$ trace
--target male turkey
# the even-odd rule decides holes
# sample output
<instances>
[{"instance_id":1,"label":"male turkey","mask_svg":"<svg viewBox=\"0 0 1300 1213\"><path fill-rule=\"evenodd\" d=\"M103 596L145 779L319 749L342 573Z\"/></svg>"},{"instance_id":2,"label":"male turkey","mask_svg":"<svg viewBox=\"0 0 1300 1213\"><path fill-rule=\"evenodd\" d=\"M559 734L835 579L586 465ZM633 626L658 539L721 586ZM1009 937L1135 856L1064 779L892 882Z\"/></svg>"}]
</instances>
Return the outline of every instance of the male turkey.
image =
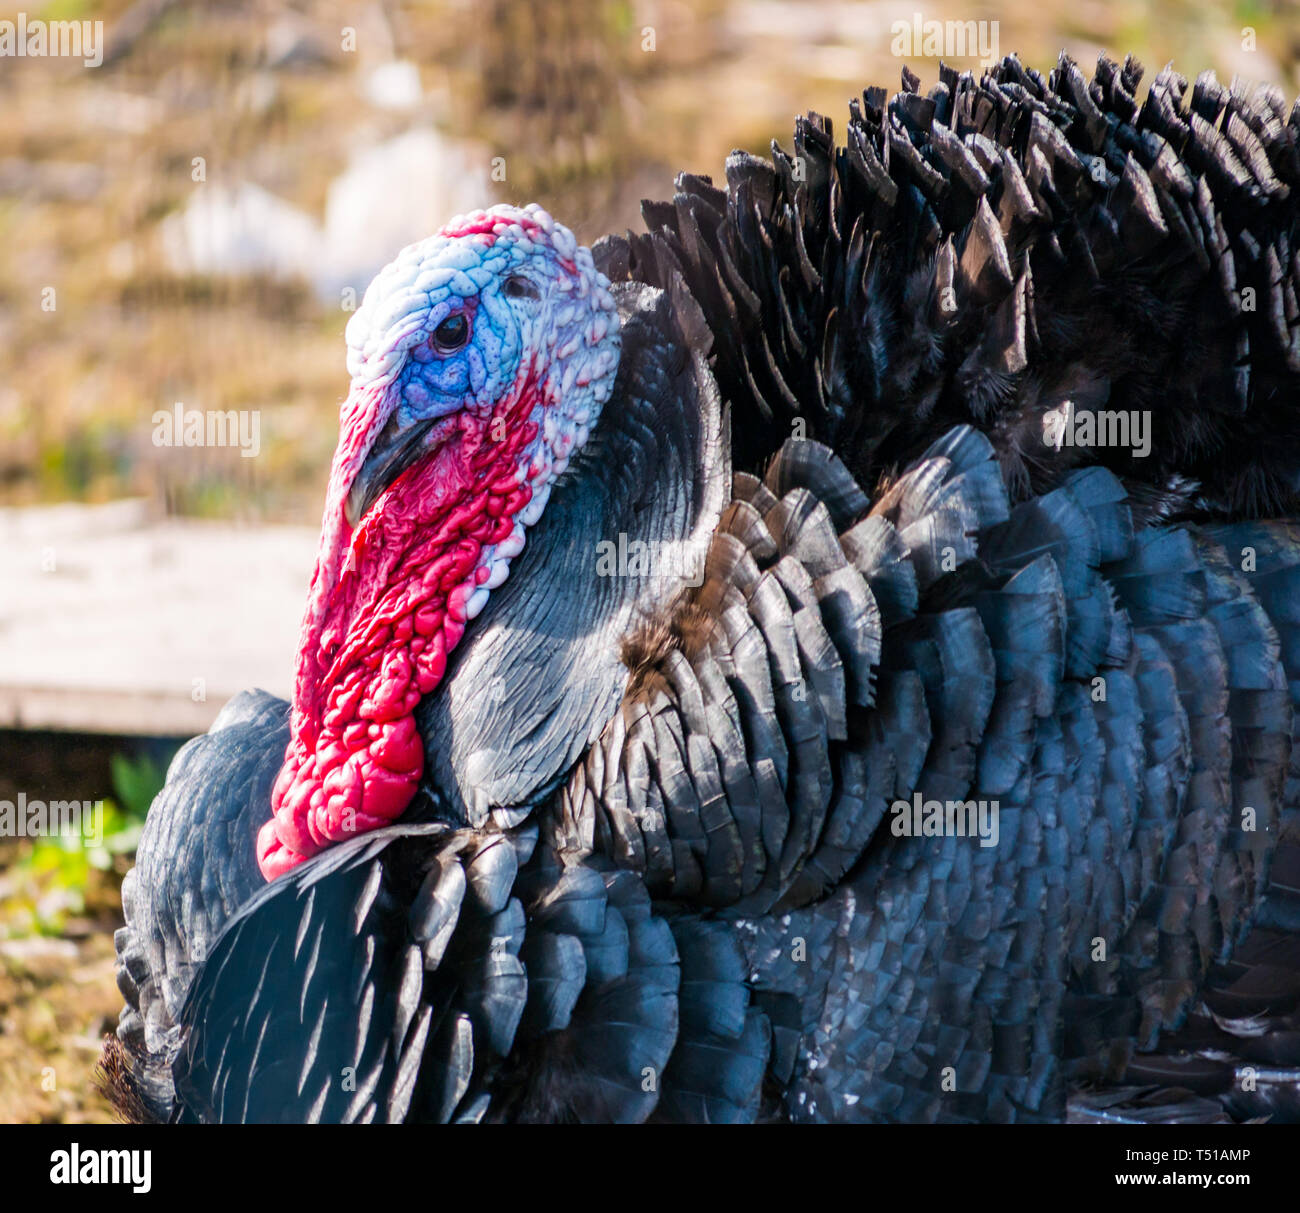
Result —
<instances>
[{"instance_id":1,"label":"male turkey","mask_svg":"<svg viewBox=\"0 0 1300 1213\"><path fill-rule=\"evenodd\" d=\"M238 696L174 761L124 888L119 981L128 1003L104 1059L110 1089L134 1117L178 1120L996 1120L1300 1118L1300 771L1291 763L1300 669L1300 491L1297 132L1278 93L1161 73L1139 105L1139 65L1101 60L1090 83L1065 56L1047 80L1010 57L979 80L944 68L931 93L866 91L839 149L820 117L798 123L794 156L730 158L725 189L685 176L672 203L646 204L647 233L583 248L540 208L493 207L403 251L376 279L347 329L352 389L344 406L290 706L259 691ZM1102 423L1107 412L1150 416L1150 450L1071 443L1053 418Z\"/></svg>"}]
</instances>

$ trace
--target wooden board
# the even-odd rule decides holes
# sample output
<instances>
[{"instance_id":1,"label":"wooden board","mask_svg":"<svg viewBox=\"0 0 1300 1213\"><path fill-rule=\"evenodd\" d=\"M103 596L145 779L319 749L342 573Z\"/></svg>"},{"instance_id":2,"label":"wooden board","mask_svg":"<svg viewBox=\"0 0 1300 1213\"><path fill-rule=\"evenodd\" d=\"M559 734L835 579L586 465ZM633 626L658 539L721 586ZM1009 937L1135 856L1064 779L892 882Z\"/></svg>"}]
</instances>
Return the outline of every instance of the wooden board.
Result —
<instances>
[{"instance_id":1,"label":"wooden board","mask_svg":"<svg viewBox=\"0 0 1300 1213\"><path fill-rule=\"evenodd\" d=\"M298 628L316 550L315 528L277 526L243 527L225 523L155 518L145 501L131 500L100 506L67 505L0 511L0 728L33 728L157 735L187 735L205 730L228 697L254 685L280 695L288 695Z\"/></svg>"}]
</instances>

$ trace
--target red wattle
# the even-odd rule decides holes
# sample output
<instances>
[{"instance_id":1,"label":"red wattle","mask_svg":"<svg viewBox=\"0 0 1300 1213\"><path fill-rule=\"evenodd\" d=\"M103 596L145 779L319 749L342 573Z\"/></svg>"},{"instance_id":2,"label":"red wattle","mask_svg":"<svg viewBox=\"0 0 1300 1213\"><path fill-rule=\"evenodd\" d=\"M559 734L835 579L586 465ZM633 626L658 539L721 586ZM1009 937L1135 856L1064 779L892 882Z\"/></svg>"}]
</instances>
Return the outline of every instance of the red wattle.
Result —
<instances>
[{"instance_id":1,"label":"red wattle","mask_svg":"<svg viewBox=\"0 0 1300 1213\"><path fill-rule=\"evenodd\" d=\"M407 470L384 493L353 532L342 516L342 504L378 425L363 401L344 411L345 424L332 471L321 550L311 588L300 646L289 747L272 794L272 816L259 833L256 852L263 875L272 880L330 845L394 822L408 806L422 779L426 755L413 715L421 698L435 689L445 675L447 658L466 628L466 600L488 573L480 561L484 548L504 540L513 531L515 515L532 499L532 487L517 480L523 449L537 433L529 418L537 399L536 388L526 383L504 411L506 439L488 440L493 419L457 414L437 451ZM377 410L382 402L377 395L368 405Z\"/></svg>"}]
</instances>

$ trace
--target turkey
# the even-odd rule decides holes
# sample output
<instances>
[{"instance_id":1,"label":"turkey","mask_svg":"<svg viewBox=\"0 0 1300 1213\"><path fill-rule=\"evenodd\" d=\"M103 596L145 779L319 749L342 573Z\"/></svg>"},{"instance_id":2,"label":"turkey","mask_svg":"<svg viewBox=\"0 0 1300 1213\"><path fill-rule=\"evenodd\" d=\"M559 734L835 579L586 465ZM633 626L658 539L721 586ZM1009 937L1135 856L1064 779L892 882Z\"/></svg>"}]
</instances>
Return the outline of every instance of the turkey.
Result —
<instances>
[{"instance_id":1,"label":"turkey","mask_svg":"<svg viewBox=\"0 0 1300 1213\"><path fill-rule=\"evenodd\" d=\"M1161 72L1139 103L1140 65L1101 59L1091 81L1065 55L1047 78L1009 58L979 78L943 67L928 94L905 68L901 93L866 89L838 146L829 121L810 114L770 161L734 152L723 184L683 175L671 202L644 204L646 231L584 247L539 207L500 206L457 219L382 270L347 326L349 375L291 703L247 691L179 753L147 818L117 940L124 1013L102 1059L106 1085L126 1116L143 1121L1208 1121L1300 1118L1300 747L1300 500L1299 112L1274 91Z\"/></svg>"}]
</instances>

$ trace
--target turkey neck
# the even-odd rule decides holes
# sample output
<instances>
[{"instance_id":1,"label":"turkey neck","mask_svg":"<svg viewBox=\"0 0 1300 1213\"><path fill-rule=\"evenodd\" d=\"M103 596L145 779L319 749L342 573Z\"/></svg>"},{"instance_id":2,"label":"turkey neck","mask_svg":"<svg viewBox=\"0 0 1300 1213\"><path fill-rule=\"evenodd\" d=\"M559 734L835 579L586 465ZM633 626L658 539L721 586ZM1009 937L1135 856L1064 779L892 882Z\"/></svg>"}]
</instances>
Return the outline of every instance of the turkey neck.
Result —
<instances>
[{"instance_id":1,"label":"turkey neck","mask_svg":"<svg viewBox=\"0 0 1300 1213\"><path fill-rule=\"evenodd\" d=\"M693 568L699 569L730 489L731 471L720 401L706 362L710 340L694 301L637 284L613 287L622 320L623 349L617 383L588 442L555 484L545 511L529 532L528 544L448 662L446 681L416 711L426 750L427 777L450 821L480 827L492 816L501 828L516 823L560 781L617 709L628 679L621 647L631 628L666 609ZM636 561L654 554L647 568Z\"/></svg>"}]
</instances>

